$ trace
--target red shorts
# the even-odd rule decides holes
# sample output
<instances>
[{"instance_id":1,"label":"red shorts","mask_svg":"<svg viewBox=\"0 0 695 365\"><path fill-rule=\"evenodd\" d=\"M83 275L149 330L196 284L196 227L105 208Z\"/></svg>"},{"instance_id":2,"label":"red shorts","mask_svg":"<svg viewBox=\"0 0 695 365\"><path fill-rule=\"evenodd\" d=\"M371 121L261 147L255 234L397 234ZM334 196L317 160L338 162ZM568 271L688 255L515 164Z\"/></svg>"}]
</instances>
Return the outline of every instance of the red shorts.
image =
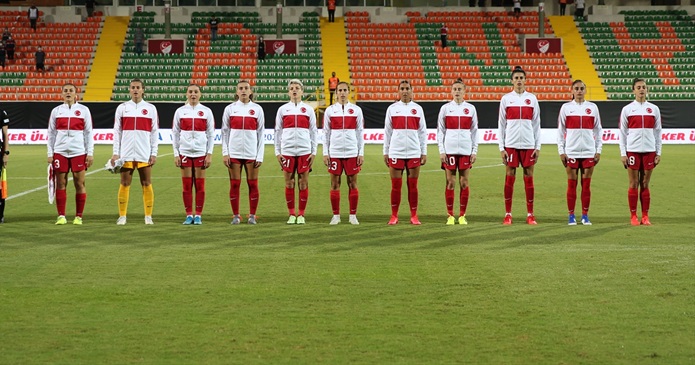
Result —
<instances>
[{"instance_id":1,"label":"red shorts","mask_svg":"<svg viewBox=\"0 0 695 365\"><path fill-rule=\"evenodd\" d=\"M534 149L526 149L504 148L508 155L507 166L515 168L520 165L523 167L529 167L535 165L536 159L532 156L535 151Z\"/></svg>"},{"instance_id":2,"label":"red shorts","mask_svg":"<svg viewBox=\"0 0 695 365\"><path fill-rule=\"evenodd\" d=\"M654 161L656 156L656 152L646 152L642 153L636 152L627 152L627 160L628 168L635 170L652 170L655 166Z\"/></svg>"},{"instance_id":3,"label":"red shorts","mask_svg":"<svg viewBox=\"0 0 695 365\"><path fill-rule=\"evenodd\" d=\"M188 167L203 167L204 169L206 156L198 157L190 157L182 155L180 155L180 157L181 165L180 163L181 168Z\"/></svg>"},{"instance_id":4,"label":"red shorts","mask_svg":"<svg viewBox=\"0 0 695 365\"><path fill-rule=\"evenodd\" d=\"M357 157L353 157L351 158L331 158L328 167L328 172L334 175L341 175L344 170L345 174L349 176L355 175L361 171L361 166L357 166Z\"/></svg>"},{"instance_id":5,"label":"red shorts","mask_svg":"<svg viewBox=\"0 0 695 365\"><path fill-rule=\"evenodd\" d=\"M256 161L257 160L245 159L229 158L229 163L232 164L238 164L242 165L249 164L254 164Z\"/></svg>"},{"instance_id":6,"label":"red shorts","mask_svg":"<svg viewBox=\"0 0 695 365\"><path fill-rule=\"evenodd\" d=\"M285 161L282 166L282 170L285 172L291 173L296 171L299 174L310 172L311 168L308 160L312 154L306 154L308 155L296 156L290 156L282 155Z\"/></svg>"},{"instance_id":7,"label":"red shorts","mask_svg":"<svg viewBox=\"0 0 695 365\"><path fill-rule=\"evenodd\" d=\"M446 162L442 164L442 169L449 170L465 170L471 168L470 155L446 155Z\"/></svg>"},{"instance_id":8,"label":"red shorts","mask_svg":"<svg viewBox=\"0 0 695 365\"><path fill-rule=\"evenodd\" d=\"M74 172L78 172L83 171L87 169L86 164L86 154L70 158L68 158L62 155L54 153L53 158L53 168L56 173L66 173L70 171Z\"/></svg>"},{"instance_id":9,"label":"red shorts","mask_svg":"<svg viewBox=\"0 0 695 365\"><path fill-rule=\"evenodd\" d=\"M567 161L567 167L569 167L573 169L575 169L584 168L582 169L590 168L596 165L594 158L569 158L568 156Z\"/></svg>"},{"instance_id":10,"label":"red shorts","mask_svg":"<svg viewBox=\"0 0 695 365\"><path fill-rule=\"evenodd\" d=\"M409 169L421 166L421 158L401 159L393 158L389 158L388 163L389 167L399 170Z\"/></svg>"}]
</instances>

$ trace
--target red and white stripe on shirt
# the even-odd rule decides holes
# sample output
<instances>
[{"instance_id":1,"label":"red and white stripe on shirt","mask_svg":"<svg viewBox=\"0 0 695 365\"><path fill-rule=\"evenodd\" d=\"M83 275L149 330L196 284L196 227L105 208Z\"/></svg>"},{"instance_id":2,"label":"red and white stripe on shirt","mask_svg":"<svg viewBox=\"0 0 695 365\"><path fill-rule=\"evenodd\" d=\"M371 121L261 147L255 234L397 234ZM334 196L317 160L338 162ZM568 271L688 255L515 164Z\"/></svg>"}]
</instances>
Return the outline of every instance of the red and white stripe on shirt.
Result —
<instances>
[{"instance_id":1,"label":"red and white stripe on shirt","mask_svg":"<svg viewBox=\"0 0 695 365\"><path fill-rule=\"evenodd\" d=\"M418 158L427 154L426 137L426 123L423 109L415 102L404 103L399 100L388 107L385 118L383 154L393 158L405 159Z\"/></svg>"},{"instance_id":2,"label":"red and white stripe on shirt","mask_svg":"<svg viewBox=\"0 0 695 365\"><path fill-rule=\"evenodd\" d=\"M593 158L597 153L600 154L602 150L602 131L601 120L598 108L593 102L585 101L580 104L575 101L571 101L564 104L561 108L558 117L558 134L557 138L558 152L560 155L564 154L571 158Z\"/></svg>"},{"instance_id":3,"label":"red and white stripe on shirt","mask_svg":"<svg viewBox=\"0 0 695 365\"><path fill-rule=\"evenodd\" d=\"M502 152L505 148L526 149L531 149L540 150L541 146L540 139L541 129L540 110L536 95L525 91L520 94L514 91L504 95L501 99L500 103L498 124L499 132L499 148Z\"/></svg>"},{"instance_id":4,"label":"red and white stripe on shirt","mask_svg":"<svg viewBox=\"0 0 695 365\"><path fill-rule=\"evenodd\" d=\"M245 104L240 101L236 101L225 108L223 115L221 132L222 138L222 155L237 159L252 160L263 162L264 154L264 143L263 138L265 126L265 118L263 108L258 104L251 101Z\"/></svg>"},{"instance_id":5,"label":"red and white stripe on shirt","mask_svg":"<svg viewBox=\"0 0 695 365\"><path fill-rule=\"evenodd\" d=\"M324 113L323 130L324 134L323 151L323 156L329 156L333 158L350 158L364 155L364 143L362 134L364 123L363 114L361 108L353 104L349 103L344 105L337 103L328 107Z\"/></svg>"},{"instance_id":6,"label":"red and white stripe on shirt","mask_svg":"<svg viewBox=\"0 0 695 365\"><path fill-rule=\"evenodd\" d=\"M114 131L113 154L119 156L124 161L148 162L151 156L157 156L158 148L158 114L155 106L145 101L141 101L137 104L131 100L118 105L114 120Z\"/></svg>"},{"instance_id":7,"label":"red and white stripe on shirt","mask_svg":"<svg viewBox=\"0 0 695 365\"><path fill-rule=\"evenodd\" d=\"M280 107L277 112L275 122L275 155L299 156L311 154L315 155L317 151L317 130L315 113L313 108L304 102L295 103L290 101Z\"/></svg>"},{"instance_id":8,"label":"red and white stripe on shirt","mask_svg":"<svg viewBox=\"0 0 695 365\"><path fill-rule=\"evenodd\" d=\"M626 156L626 152L656 152L657 155L661 156L662 145L661 136L662 124L660 110L657 106L647 101L642 103L634 101L622 109L619 128L620 132L619 144L620 148L621 156Z\"/></svg>"},{"instance_id":9,"label":"red and white stripe on shirt","mask_svg":"<svg viewBox=\"0 0 695 365\"><path fill-rule=\"evenodd\" d=\"M173 147L175 156L201 157L212 153L214 144L215 122L212 110L201 104L194 106L187 104L178 108L175 112L172 125Z\"/></svg>"},{"instance_id":10,"label":"red and white stripe on shirt","mask_svg":"<svg viewBox=\"0 0 695 365\"><path fill-rule=\"evenodd\" d=\"M82 155L86 155L93 156L94 149L93 132L93 124L91 114L89 108L81 104L76 103L71 106L64 104L58 106L53 109L49 118L48 129L47 154L50 158L56 153L69 158Z\"/></svg>"},{"instance_id":11,"label":"red and white stripe on shirt","mask_svg":"<svg viewBox=\"0 0 695 365\"><path fill-rule=\"evenodd\" d=\"M438 147L440 154L470 156L468 155L477 154L478 146L477 138L478 124L477 112L475 107L471 104L464 101L458 105L454 100L441 107L438 117L437 134Z\"/></svg>"}]
</instances>

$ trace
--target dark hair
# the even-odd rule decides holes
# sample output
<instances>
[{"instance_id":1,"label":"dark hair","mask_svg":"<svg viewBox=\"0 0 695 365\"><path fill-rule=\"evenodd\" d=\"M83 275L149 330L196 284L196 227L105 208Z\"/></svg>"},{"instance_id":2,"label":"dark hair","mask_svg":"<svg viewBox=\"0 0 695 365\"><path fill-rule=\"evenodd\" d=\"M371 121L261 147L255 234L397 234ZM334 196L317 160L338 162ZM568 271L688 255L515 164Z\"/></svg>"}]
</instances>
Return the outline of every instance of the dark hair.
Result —
<instances>
[{"instance_id":1,"label":"dark hair","mask_svg":"<svg viewBox=\"0 0 695 365\"><path fill-rule=\"evenodd\" d=\"M571 90L573 89L575 84L581 83L585 85L585 89L586 88L586 84L580 79L578 79L574 81L573 82L571 85ZM571 100L574 100L574 94L571 95Z\"/></svg>"},{"instance_id":2,"label":"dark hair","mask_svg":"<svg viewBox=\"0 0 695 365\"><path fill-rule=\"evenodd\" d=\"M345 84L348 88L349 91L350 87L350 86L348 82L344 81L340 81L336 86L336 90L338 86L342 84Z\"/></svg>"},{"instance_id":3,"label":"dark hair","mask_svg":"<svg viewBox=\"0 0 695 365\"><path fill-rule=\"evenodd\" d=\"M253 101L254 91L253 92L253 87L250 82L250 81L245 79L241 79L237 82L236 86L238 87L238 85L242 83L246 83L249 84L249 88L251 92L249 95L249 100L252 101ZM239 96L235 94L234 96L234 100L236 101L239 100Z\"/></svg>"},{"instance_id":4,"label":"dark hair","mask_svg":"<svg viewBox=\"0 0 695 365\"><path fill-rule=\"evenodd\" d=\"M646 85L646 80L643 78L634 78L632 84L632 89L634 90L636 83L641 82L645 82Z\"/></svg>"},{"instance_id":5,"label":"dark hair","mask_svg":"<svg viewBox=\"0 0 695 365\"><path fill-rule=\"evenodd\" d=\"M135 78L131 80L130 83L138 82L141 83L142 88L144 89L145 86L143 81L142 80L138 78Z\"/></svg>"},{"instance_id":6,"label":"dark hair","mask_svg":"<svg viewBox=\"0 0 695 365\"><path fill-rule=\"evenodd\" d=\"M521 66L515 66L511 74L512 77L515 73L522 73L525 77L526 75L526 73Z\"/></svg>"},{"instance_id":7,"label":"dark hair","mask_svg":"<svg viewBox=\"0 0 695 365\"><path fill-rule=\"evenodd\" d=\"M465 86L465 83L461 77L457 78L452 84L453 85L459 83Z\"/></svg>"},{"instance_id":8,"label":"dark hair","mask_svg":"<svg viewBox=\"0 0 695 365\"><path fill-rule=\"evenodd\" d=\"M77 90L76 84L75 86L74 84L70 82L65 82L67 83L64 83L62 87L61 88L61 89L66 87L67 86L72 86L75 90L76 92Z\"/></svg>"}]
</instances>

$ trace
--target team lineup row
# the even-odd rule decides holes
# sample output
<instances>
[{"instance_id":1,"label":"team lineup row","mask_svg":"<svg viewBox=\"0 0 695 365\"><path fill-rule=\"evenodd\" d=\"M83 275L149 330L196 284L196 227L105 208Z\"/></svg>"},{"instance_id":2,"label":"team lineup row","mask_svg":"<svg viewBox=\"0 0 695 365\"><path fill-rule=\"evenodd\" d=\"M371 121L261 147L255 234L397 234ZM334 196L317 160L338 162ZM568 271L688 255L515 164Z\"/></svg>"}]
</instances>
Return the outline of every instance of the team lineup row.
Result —
<instances>
[{"instance_id":1,"label":"team lineup row","mask_svg":"<svg viewBox=\"0 0 695 365\"><path fill-rule=\"evenodd\" d=\"M137 170L143 190L145 224L153 224L152 215L154 199L151 174L158 152L158 117L156 107L143 100L144 82L137 79L130 83L129 92L132 100L119 105L115 113L113 155L106 166L121 175L118 195L119 225L126 225L129 194L133 174ZM501 98L498 119L500 156L505 166L504 196L506 213L502 224L512 224L512 199L517 168L522 167L527 209L526 224L537 224L534 214L534 166L540 154L540 112L537 97L525 90L526 73L518 66L510 74L513 90ZM411 224L418 225L418 179L421 166L427 162L426 127L423 109L413 100L413 91L409 81L401 81L398 87L400 100L390 105L385 114L383 157L391 178L391 215L388 225L398 224L404 171L405 175ZM91 136L91 115L87 107L75 101L75 86L66 83L62 92L64 103L52 110L48 130L48 162L55 173L55 197L58 213L57 225L67 224L65 215L68 175L72 171L75 186L76 216L72 224L81 224L86 199L85 172L93 163L93 140ZM581 224L590 225L591 179L594 167L600 160L602 146L600 113L595 103L585 100L586 85L578 79L572 85L573 100L563 105L558 116L558 153L567 173L568 225L576 225L575 207L577 198L577 186L581 183ZM222 117L222 147L223 163L228 169L230 181L229 197L233 214L231 224L241 224L239 207L241 178L245 171L249 192L249 213L247 223L257 224L256 211L258 204L258 173L263 161L264 112L260 105L252 101L253 92L249 81L239 81L236 88L237 100L226 107ZM303 83L293 78L288 85L289 102L279 108L275 120L275 156L283 171L289 224L305 224L304 215L309 195L308 178L317 153L317 124L314 109L302 101ZM651 225L648 215L650 203L649 182L654 167L659 164L661 152L661 118L659 108L646 100L647 87L644 79L635 79L632 84L636 100L623 108L620 123L620 150L622 161L628 172L628 202L632 225ZM452 100L441 107L437 123L439 158L446 175L445 201L448 214L446 225L467 224L466 212L469 196L468 178L471 166L476 162L478 121L475 107L464 100L466 89L464 81L458 78L451 86ZM201 224L205 195L205 174L212 161L215 122L211 110L200 103L201 91L197 85L190 85L186 90L187 103L175 111L172 130L175 165L180 168L183 185L184 224ZM357 176L364 161L363 117L361 108L348 101L349 84L342 82L336 88L337 102L325 109L323 124L323 162L331 176L330 199L333 215L329 224L340 224L340 196L341 176L345 173L349 192L349 222L356 225L359 195ZM459 187L459 210L456 218L454 208L457 179ZM637 214L637 202L641 202L641 219Z\"/></svg>"}]
</instances>

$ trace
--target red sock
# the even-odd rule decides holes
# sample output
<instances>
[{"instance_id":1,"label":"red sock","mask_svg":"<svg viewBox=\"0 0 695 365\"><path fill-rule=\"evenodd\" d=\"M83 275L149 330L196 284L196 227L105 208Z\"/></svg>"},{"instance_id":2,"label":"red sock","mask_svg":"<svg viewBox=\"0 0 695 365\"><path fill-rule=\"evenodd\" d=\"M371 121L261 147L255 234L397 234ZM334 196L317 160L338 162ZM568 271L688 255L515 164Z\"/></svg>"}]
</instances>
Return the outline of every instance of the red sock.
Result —
<instances>
[{"instance_id":1,"label":"red sock","mask_svg":"<svg viewBox=\"0 0 695 365\"><path fill-rule=\"evenodd\" d=\"M285 190L285 194L287 207L290 215L295 215L295 193L294 188L287 188L286 186Z\"/></svg>"},{"instance_id":2,"label":"red sock","mask_svg":"<svg viewBox=\"0 0 695 365\"><path fill-rule=\"evenodd\" d=\"M356 214L359 198L359 192L357 188L353 189L351 189L350 188L348 197L349 201L349 214L354 215Z\"/></svg>"},{"instance_id":3,"label":"red sock","mask_svg":"<svg viewBox=\"0 0 695 365\"><path fill-rule=\"evenodd\" d=\"M195 200L196 204L195 209L196 215L201 215L202 213L205 200L205 178L196 178L195 181L196 190L195 193Z\"/></svg>"},{"instance_id":4,"label":"red sock","mask_svg":"<svg viewBox=\"0 0 695 365\"><path fill-rule=\"evenodd\" d=\"M582 208L582 214L587 216L590 205L591 195L590 182L591 184L591 178L583 178L582 181L582 190L581 194Z\"/></svg>"},{"instance_id":5,"label":"red sock","mask_svg":"<svg viewBox=\"0 0 695 365\"><path fill-rule=\"evenodd\" d=\"M534 186L533 177L531 176L524 176L524 182L526 195L527 211L529 213L533 213L534 209L534 198L535 190Z\"/></svg>"},{"instance_id":6,"label":"red sock","mask_svg":"<svg viewBox=\"0 0 695 365\"><path fill-rule=\"evenodd\" d=\"M66 190L56 190L56 196L55 198L57 210L59 216L65 216L66 204L67 197L66 192Z\"/></svg>"},{"instance_id":7,"label":"red sock","mask_svg":"<svg viewBox=\"0 0 695 365\"><path fill-rule=\"evenodd\" d=\"M648 216L648 212L650 207L650 192L648 188L644 189L642 189L640 193L640 198L642 210L642 215L644 216Z\"/></svg>"},{"instance_id":8,"label":"red sock","mask_svg":"<svg viewBox=\"0 0 695 365\"><path fill-rule=\"evenodd\" d=\"M636 215L636 212L639 194L637 188L628 188L628 203L631 215Z\"/></svg>"},{"instance_id":9,"label":"red sock","mask_svg":"<svg viewBox=\"0 0 695 365\"><path fill-rule=\"evenodd\" d=\"M504 188L505 210L507 214L511 214L512 210L512 202L513 194L514 190L515 176L506 175Z\"/></svg>"},{"instance_id":10,"label":"red sock","mask_svg":"<svg viewBox=\"0 0 695 365\"><path fill-rule=\"evenodd\" d=\"M339 215L340 207L340 190L330 190L330 199L332 210L334 215Z\"/></svg>"},{"instance_id":11,"label":"red sock","mask_svg":"<svg viewBox=\"0 0 695 365\"><path fill-rule=\"evenodd\" d=\"M411 216L417 216L418 198L418 178L407 178L408 192L408 198L410 209Z\"/></svg>"},{"instance_id":12,"label":"red sock","mask_svg":"<svg viewBox=\"0 0 695 365\"><path fill-rule=\"evenodd\" d=\"M397 216L401 200L402 178L391 178L392 185L391 192L391 208L393 216Z\"/></svg>"},{"instance_id":13,"label":"red sock","mask_svg":"<svg viewBox=\"0 0 695 365\"><path fill-rule=\"evenodd\" d=\"M460 194L460 216L464 216L466 213L470 190L469 187L464 188L466 189L461 189Z\"/></svg>"},{"instance_id":14,"label":"red sock","mask_svg":"<svg viewBox=\"0 0 695 365\"><path fill-rule=\"evenodd\" d=\"M250 210L250 214L255 215L257 208L259 200L259 196L258 181L257 179L250 179L252 180L247 180L247 184L249 189L249 198Z\"/></svg>"},{"instance_id":15,"label":"red sock","mask_svg":"<svg viewBox=\"0 0 695 365\"><path fill-rule=\"evenodd\" d=\"M83 216L84 206L85 208L87 194L85 193L81 193L83 194L77 194L75 195L76 209L76 216L81 217Z\"/></svg>"},{"instance_id":16,"label":"red sock","mask_svg":"<svg viewBox=\"0 0 695 365\"><path fill-rule=\"evenodd\" d=\"M453 216L454 193L454 190L452 189L445 188L445 199L446 207L448 215Z\"/></svg>"},{"instance_id":17,"label":"red sock","mask_svg":"<svg viewBox=\"0 0 695 365\"><path fill-rule=\"evenodd\" d=\"M183 189L182 193L184 206L186 215L192 215L192 200L193 200L192 196L192 192L193 178L191 177L182 177L182 181Z\"/></svg>"},{"instance_id":18,"label":"red sock","mask_svg":"<svg viewBox=\"0 0 695 365\"><path fill-rule=\"evenodd\" d=\"M568 210L569 214L574 214L576 204L576 200L577 196L576 190L578 182L577 180L569 179L567 181L567 186L566 197Z\"/></svg>"},{"instance_id":19,"label":"red sock","mask_svg":"<svg viewBox=\"0 0 695 365\"><path fill-rule=\"evenodd\" d=\"M239 206L240 186L241 180L237 179L230 179L230 189L229 194L231 207L234 215L239 215Z\"/></svg>"},{"instance_id":20,"label":"red sock","mask_svg":"<svg viewBox=\"0 0 695 365\"><path fill-rule=\"evenodd\" d=\"M303 190L299 189L299 215L302 216L304 215L308 200L309 193L309 189L307 186L307 188Z\"/></svg>"}]
</instances>

